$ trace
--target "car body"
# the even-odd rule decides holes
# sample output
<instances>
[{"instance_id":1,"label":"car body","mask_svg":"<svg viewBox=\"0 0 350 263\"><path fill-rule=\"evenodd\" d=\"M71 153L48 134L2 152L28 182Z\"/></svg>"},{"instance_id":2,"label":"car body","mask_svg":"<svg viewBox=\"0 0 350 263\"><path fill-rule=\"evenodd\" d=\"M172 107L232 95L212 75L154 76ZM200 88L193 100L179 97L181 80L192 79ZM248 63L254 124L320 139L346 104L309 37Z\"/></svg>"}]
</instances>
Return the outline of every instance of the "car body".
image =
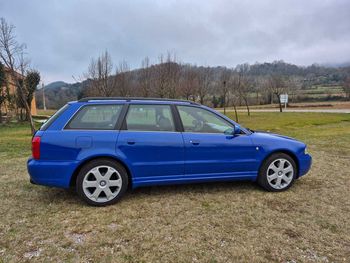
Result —
<instances>
[{"instance_id":1,"label":"car body","mask_svg":"<svg viewBox=\"0 0 350 263\"><path fill-rule=\"evenodd\" d=\"M243 127L226 116L208 107L187 101L159 99L125 98L88 98L73 102L70 102L53 115L33 136L33 155L27 163L31 181L36 184L64 188L75 187L80 170L93 160L101 159L113 161L123 168L128 178L128 186L135 188L143 186L218 181L245 180L257 181L262 164L271 156L278 153L287 155L294 167L292 178L296 179L308 172L311 165L311 156L307 153L305 144L289 137L263 132L255 132Z\"/></svg>"}]
</instances>

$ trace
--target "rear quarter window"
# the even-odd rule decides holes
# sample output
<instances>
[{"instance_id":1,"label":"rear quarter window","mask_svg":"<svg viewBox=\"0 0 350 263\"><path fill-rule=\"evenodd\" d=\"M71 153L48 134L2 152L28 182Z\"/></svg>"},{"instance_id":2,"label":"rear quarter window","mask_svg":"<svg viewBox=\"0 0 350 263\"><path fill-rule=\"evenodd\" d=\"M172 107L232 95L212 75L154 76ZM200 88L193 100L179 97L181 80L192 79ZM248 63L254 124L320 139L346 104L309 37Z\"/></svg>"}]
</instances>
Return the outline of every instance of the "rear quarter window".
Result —
<instances>
[{"instance_id":1,"label":"rear quarter window","mask_svg":"<svg viewBox=\"0 0 350 263\"><path fill-rule=\"evenodd\" d=\"M42 125L39 130L44 131L60 116L64 113L63 112L70 106L67 104L65 105L57 111Z\"/></svg>"},{"instance_id":2,"label":"rear quarter window","mask_svg":"<svg viewBox=\"0 0 350 263\"><path fill-rule=\"evenodd\" d=\"M71 129L92 130L111 130L115 129L116 124L120 114L123 105L112 104L114 105L87 105L82 107L73 117L69 122L65 128L66 129Z\"/></svg>"}]
</instances>

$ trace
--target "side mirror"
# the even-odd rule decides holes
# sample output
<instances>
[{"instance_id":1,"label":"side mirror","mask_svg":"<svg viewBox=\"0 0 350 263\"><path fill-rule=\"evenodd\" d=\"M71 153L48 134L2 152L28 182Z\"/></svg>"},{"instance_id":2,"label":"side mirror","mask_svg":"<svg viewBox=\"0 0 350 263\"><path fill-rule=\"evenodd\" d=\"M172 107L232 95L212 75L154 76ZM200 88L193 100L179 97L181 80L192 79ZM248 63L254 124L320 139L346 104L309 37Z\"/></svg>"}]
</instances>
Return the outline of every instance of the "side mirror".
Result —
<instances>
[{"instance_id":1,"label":"side mirror","mask_svg":"<svg viewBox=\"0 0 350 263\"><path fill-rule=\"evenodd\" d=\"M238 134L240 134L241 131L239 127L237 126L232 127L234 128L230 128L224 131L224 134L228 136L234 136Z\"/></svg>"},{"instance_id":2,"label":"side mirror","mask_svg":"<svg viewBox=\"0 0 350 263\"><path fill-rule=\"evenodd\" d=\"M230 128L224 131L224 134L228 136L234 136L235 132L235 128L233 127L234 128Z\"/></svg>"},{"instance_id":3,"label":"side mirror","mask_svg":"<svg viewBox=\"0 0 350 263\"><path fill-rule=\"evenodd\" d=\"M235 130L234 134L236 135L241 134L241 130L239 126L235 126Z\"/></svg>"}]
</instances>

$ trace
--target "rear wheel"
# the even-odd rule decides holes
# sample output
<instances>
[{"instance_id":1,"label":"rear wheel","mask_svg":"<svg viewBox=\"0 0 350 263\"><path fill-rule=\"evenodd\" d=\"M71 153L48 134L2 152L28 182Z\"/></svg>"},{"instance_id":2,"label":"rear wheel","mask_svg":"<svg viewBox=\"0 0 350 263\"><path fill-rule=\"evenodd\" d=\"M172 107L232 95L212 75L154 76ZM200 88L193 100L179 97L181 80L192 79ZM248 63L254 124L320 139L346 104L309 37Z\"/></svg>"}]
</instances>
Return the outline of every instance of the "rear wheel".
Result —
<instances>
[{"instance_id":1,"label":"rear wheel","mask_svg":"<svg viewBox=\"0 0 350 263\"><path fill-rule=\"evenodd\" d=\"M259 172L258 178L258 182L261 186L267 190L276 192L283 191L289 188L293 183L296 177L296 170L297 172L295 161L288 155L284 153L276 153L267 158L262 165Z\"/></svg>"},{"instance_id":2,"label":"rear wheel","mask_svg":"<svg viewBox=\"0 0 350 263\"><path fill-rule=\"evenodd\" d=\"M96 159L83 166L77 177L76 186L76 190L79 196L86 202L91 205L100 206L110 205L118 201L125 192L128 186L128 176L124 167L120 164L109 159Z\"/></svg>"}]
</instances>

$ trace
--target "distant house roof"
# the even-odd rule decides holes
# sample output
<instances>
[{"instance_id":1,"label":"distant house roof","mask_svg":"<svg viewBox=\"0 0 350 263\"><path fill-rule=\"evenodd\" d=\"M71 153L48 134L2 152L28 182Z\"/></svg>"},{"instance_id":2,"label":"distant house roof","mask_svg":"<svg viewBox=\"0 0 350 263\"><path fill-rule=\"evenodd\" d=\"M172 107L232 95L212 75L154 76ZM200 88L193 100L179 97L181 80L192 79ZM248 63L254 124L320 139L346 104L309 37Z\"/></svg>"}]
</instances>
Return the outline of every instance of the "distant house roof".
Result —
<instances>
[{"instance_id":1,"label":"distant house roof","mask_svg":"<svg viewBox=\"0 0 350 263\"><path fill-rule=\"evenodd\" d=\"M25 76L20 73L16 71L14 71L16 75L22 78L25 78L23 77ZM5 66L4 65L5 72L10 73L11 71L11 69Z\"/></svg>"},{"instance_id":2,"label":"distant house roof","mask_svg":"<svg viewBox=\"0 0 350 263\"><path fill-rule=\"evenodd\" d=\"M16 83L13 82L11 77L11 79L9 79L5 77L5 80L6 82L14 87L16 87ZM11 69L5 66L4 65L5 76L7 75L5 74L9 74L11 73ZM25 77L25 76L21 74L16 71L15 70L16 77L22 79Z\"/></svg>"}]
</instances>

